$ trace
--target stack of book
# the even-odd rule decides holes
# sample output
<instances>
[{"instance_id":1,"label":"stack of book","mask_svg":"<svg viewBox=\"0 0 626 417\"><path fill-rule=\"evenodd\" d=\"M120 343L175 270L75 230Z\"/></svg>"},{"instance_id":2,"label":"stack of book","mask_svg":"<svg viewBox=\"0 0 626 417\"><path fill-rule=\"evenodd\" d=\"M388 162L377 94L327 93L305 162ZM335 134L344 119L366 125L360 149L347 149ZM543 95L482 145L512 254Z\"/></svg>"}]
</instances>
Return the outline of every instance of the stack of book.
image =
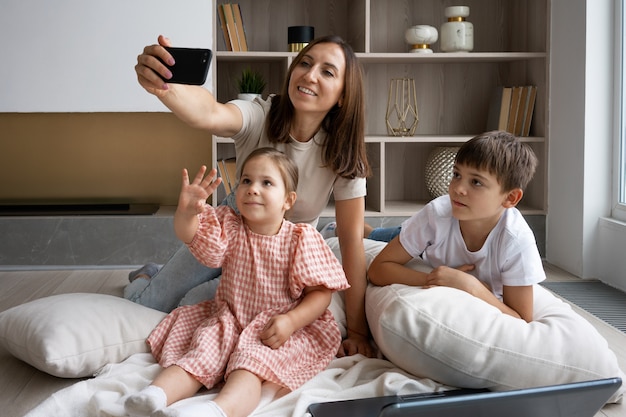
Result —
<instances>
[{"instance_id":1,"label":"stack of book","mask_svg":"<svg viewBox=\"0 0 626 417\"><path fill-rule=\"evenodd\" d=\"M228 51L248 51L248 47L246 39L240 7L237 3L224 3L222 4L218 4L218 12L226 46Z\"/></svg>"},{"instance_id":2,"label":"stack of book","mask_svg":"<svg viewBox=\"0 0 626 417\"><path fill-rule=\"evenodd\" d=\"M529 136L532 119L536 98L537 90L536 86L528 85L530 86L524 86L506 87L500 86L496 88L490 105L487 124L487 130L502 130L507 131L517 136Z\"/></svg>"}]
</instances>

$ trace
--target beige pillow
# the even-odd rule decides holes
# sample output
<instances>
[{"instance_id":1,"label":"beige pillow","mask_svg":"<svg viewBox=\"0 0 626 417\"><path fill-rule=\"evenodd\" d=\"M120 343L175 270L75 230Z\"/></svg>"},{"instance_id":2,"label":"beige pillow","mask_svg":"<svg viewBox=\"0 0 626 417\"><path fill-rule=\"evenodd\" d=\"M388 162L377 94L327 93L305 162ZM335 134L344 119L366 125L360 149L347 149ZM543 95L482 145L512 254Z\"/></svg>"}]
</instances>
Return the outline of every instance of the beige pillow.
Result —
<instances>
[{"instance_id":1,"label":"beige pillow","mask_svg":"<svg viewBox=\"0 0 626 417\"><path fill-rule=\"evenodd\" d=\"M493 390L508 390L614 377L626 379L619 367L616 356L609 348L607 342L589 322L572 310L570 306L539 285L534 287L535 303L534 321L529 323L501 313L498 309L462 291L445 287L426 289L395 284L387 287L368 287L366 299L366 311L370 329L382 353L397 366L417 376L426 377L451 386L470 388L489 388ZM624 385L609 401L614 402L621 398L626 387Z\"/></svg>"},{"instance_id":2,"label":"beige pillow","mask_svg":"<svg viewBox=\"0 0 626 417\"><path fill-rule=\"evenodd\" d=\"M345 299L343 291L336 291L333 294L329 309L333 315L339 326L343 338L347 337L347 324L345 312ZM368 239L364 239L364 245L367 267L374 258L387 243ZM337 237L333 237L326 239L326 242L340 262L342 260L339 243Z\"/></svg>"},{"instance_id":3,"label":"beige pillow","mask_svg":"<svg viewBox=\"0 0 626 417\"><path fill-rule=\"evenodd\" d=\"M426 377L451 386L503 390L541 386L613 377L617 376L626 379L606 341L589 322L572 310L570 306L539 285L535 286L534 321L530 323L502 314L499 310L464 292L455 289L442 287L427 290L397 284L384 287L368 286L366 298L366 313L372 334L382 353L397 366L417 376ZM367 266L387 243L364 239ZM432 269L416 258L406 266L427 272ZM326 240L340 260L338 240L334 238ZM615 402L621 399L626 388L626 383L609 401ZM345 313L332 311L345 322ZM342 303L332 307L343 307Z\"/></svg>"},{"instance_id":4,"label":"beige pillow","mask_svg":"<svg viewBox=\"0 0 626 417\"><path fill-rule=\"evenodd\" d=\"M145 339L156 325L165 317L165 313L145 307L122 298L109 295L86 293L70 293L41 298L12 308L0 313L0 345L13 355L40 370L59 377L75 378L91 376L103 366L107 364L120 362L135 353L149 352Z\"/></svg>"}]
</instances>

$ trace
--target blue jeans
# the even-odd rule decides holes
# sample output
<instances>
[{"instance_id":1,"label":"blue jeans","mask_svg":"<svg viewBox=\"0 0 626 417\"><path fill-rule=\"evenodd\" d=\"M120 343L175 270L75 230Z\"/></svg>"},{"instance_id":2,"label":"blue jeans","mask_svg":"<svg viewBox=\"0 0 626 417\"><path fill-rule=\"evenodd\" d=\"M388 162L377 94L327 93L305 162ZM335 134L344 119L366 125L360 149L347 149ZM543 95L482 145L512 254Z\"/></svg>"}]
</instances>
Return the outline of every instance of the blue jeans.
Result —
<instances>
[{"instance_id":1,"label":"blue jeans","mask_svg":"<svg viewBox=\"0 0 626 417\"><path fill-rule=\"evenodd\" d=\"M126 286L124 290L124 298L142 305L168 313L180 305L195 304L209 299L213 299L221 276L221 268L210 268L201 264L191 253L185 244L181 247L151 279L138 278Z\"/></svg>"},{"instance_id":2,"label":"blue jeans","mask_svg":"<svg viewBox=\"0 0 626 417\"><path fill-rule=\"evenodd\" d=\"M214 298L221 276L222 268L210 268L200 263L191 253L186 245L182 245L179 250L175 253L151 279L137 278L124 288L124 298L142 305L168 313L180 305L190 305ZM234 193L232 191L220 204L229 206L238 213Z\"/></svg>"},{"instance_id":3,"label":"blue jeans","mask_svg":"<svg viewBox=\"0 0 626 417\"><path fill-rule=\"evenodd\" d=\"M374 228L371 232L367 237L368 239L385 242L389 242L399 234L402 226L397 226L395 227L382 227Z\"/></svg>"}]
</instances>

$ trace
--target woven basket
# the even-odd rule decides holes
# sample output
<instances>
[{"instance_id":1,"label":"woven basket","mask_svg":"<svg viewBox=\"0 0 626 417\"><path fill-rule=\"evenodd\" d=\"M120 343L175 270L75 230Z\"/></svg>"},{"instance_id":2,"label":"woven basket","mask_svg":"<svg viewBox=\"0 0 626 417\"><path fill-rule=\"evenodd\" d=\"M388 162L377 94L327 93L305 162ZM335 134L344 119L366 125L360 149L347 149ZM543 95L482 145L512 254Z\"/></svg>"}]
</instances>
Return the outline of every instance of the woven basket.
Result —
<instances>
[{"instance_id":1,"label":"woven basket","mask_svg":"<svg viewBox=\"0 0 626 417\"><path fill-rule=\"evenodd\" d=\"M448 194L448 187L452 177L454 162L459 147L441 146L433 149L429 155L425 167L425 180L428 191L433 199L440 196Z\"/></svg>"}]
</instances>

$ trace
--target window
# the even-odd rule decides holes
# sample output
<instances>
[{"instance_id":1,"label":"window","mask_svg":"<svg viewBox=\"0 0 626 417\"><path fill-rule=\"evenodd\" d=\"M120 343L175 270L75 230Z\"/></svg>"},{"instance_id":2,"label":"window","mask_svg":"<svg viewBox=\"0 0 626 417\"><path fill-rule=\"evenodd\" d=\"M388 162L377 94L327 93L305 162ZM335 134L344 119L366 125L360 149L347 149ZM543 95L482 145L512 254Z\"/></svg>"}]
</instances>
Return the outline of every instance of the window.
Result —
<instances>
[{"instance_id":1,"label":"window","mask_svg":"<svg viewBox=\"0 0 626 417\"><path fill-rule=\"evenodd\" d=\"M616 14L618 21L616 25L616 64L617 72L615 77L617 86L616 90L618 94L615 101L616 105L616 136L617 141L616 152L616 162L618 169L613 170L617 177L615 182L617 186L615 201L613 212L613 217L621 220L626 221L626 70L626 42L624 42L624 37L626 33L626 0L621 0L615 4L620 10Z\"/></svg>"}]
</instances>

